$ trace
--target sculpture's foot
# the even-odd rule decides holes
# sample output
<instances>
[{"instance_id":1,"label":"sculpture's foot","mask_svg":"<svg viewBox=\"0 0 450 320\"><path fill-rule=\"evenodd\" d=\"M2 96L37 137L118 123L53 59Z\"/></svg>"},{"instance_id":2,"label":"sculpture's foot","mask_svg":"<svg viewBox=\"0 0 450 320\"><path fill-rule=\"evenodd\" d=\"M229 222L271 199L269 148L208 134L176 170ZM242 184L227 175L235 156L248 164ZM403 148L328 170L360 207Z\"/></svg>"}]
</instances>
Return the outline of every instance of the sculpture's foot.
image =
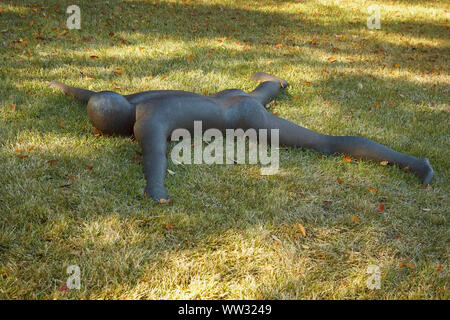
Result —
<instances>
[{"instance_id":1,"label":"sculpture's foot","mask_svg":"<svg viewBox=\"0 0 450 320\"><path fill-rule=\"evenodd\" d=\"M256 72L249 77L253 80L264 82L269 81L276 82L280 83L281 88L285 88L289 86L289 83L285 80L269 74L264 72Z\"/></svg>"},{"instance_id":2,"label":"sculpture's foot","mask_svg":"<svg viewBox=\"0 0 450 320\"><path fill-rule=\"evenodd\" d=\"M432 180L434 175L434 171L429 162L428 158L419 158L418 161L411 170L419 179L421 179L422 183L426 185L426 184L430 184Z\"/></svg>"}]
</instances>

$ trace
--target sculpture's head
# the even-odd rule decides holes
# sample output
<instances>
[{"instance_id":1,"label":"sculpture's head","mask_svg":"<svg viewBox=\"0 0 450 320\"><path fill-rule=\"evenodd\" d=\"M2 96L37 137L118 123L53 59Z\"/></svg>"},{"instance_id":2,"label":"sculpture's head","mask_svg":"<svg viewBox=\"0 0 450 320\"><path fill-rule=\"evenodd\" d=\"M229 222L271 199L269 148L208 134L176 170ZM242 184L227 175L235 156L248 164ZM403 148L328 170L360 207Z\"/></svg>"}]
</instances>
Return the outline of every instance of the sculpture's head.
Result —
<instances>
[{"instance_id":1,"label":"sculpture's head","mask_svg":"<svg viewBox=\"0 0 450 320\"><path fill-rule=\"evenodd\" d=\"M89 99L87 107L88 117L93 126L103 133L108 134L115 134L124 135L133 134L133 128L136 118L135 106L131 104L121 95L114 92L104 91L94 95Z\"/></svg>"}]
</instances>

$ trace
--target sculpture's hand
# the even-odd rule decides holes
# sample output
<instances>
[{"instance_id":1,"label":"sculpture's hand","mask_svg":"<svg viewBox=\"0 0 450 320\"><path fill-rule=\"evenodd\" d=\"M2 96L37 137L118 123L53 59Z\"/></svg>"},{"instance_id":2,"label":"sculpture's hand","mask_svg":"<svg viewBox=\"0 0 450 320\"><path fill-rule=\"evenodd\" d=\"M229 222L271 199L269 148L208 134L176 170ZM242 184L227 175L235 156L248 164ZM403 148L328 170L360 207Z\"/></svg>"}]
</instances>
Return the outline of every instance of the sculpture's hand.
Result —
<instances>
[{"instance_id":1,"label":"sculpture's hand","mask_svg":"<svg viewBox=\"0 0 450 320\"><path fill-rule=\"evenodd\" d=\"M147 184L144 190L144 196L146 196L150 197L156 202L162 204L167 204L171 202L172 201L168 198L168 194L166 189L164 185L159 185L147 183Z\"/></svg>"},{"instance_id":2,"label":"sculpture's hand","mask_svg":"<svg viewBox=\"0 0 450 320\"><path fill-rule=\"evenodd\" d=\"M66 86L60 82L56 81L52 81L50 82L46 82L47 86L54 89L58 89L62 91L63 91L63 87Z\"/></svg>"}]
</instances>

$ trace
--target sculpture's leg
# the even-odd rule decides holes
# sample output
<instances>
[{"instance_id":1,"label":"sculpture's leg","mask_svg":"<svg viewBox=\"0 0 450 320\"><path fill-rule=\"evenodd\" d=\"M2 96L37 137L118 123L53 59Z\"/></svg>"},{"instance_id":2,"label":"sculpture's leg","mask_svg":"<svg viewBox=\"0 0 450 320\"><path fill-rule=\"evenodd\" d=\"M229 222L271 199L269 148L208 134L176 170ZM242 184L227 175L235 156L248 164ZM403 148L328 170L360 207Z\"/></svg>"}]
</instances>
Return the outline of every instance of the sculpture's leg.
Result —
<instances>
[{"instance_id":1,"label":"sculpture's leg","mask_svg":"<svg viewBox=\"0 0 450 320\"><path fill-rule=\"evenodd\" d=\"M48 84L49 87L61 90L61 91L70 96L74 97L79 100L84 102L88 102L89 98L95 94L96 92L84 89L72 87L66 85L57 81L53 81L49 83Z\"/></svg>"},{"instance_id":2,"label":"sculpture's leg","mask_svg":"<svg viewBox=\"0 0 450 320\"><path fill-rule=\"evenodd\" d=\"M302 147L311 149L328 154L340 153L350 155L359 159L368 159L376 161L387 161L392 164L397 164L401 167L409 167L410 171L417 175L424 184L429 184L433 177L433 170L427 158L417 158L413 156L397 152L385 146L366 138L353 136L333 136L325 135L315 132L273 115L265 110L262 106L255 101L250 99L242 99L242 101L233 107L234 112L239 112L241 123L244 123L246 128L265 129L279 129L279 134L280 144L295 147Z\"/></svg>"},{"instance_id":3,"label":"sculpture's leg","mask_svg":"<svg viewBox=\"0 0 450 320\"><path fill-rule=\"evenodd\" d=\"M410 170L419 177L424 184L429 184L433 177L434 172L427 158L417 158L413 156L397 152L385 146L366 138L354 136L335 136L323 135L294 124L286 120L274 116L268 113L268 128L280 128L280 143L286 145L309 148L329 154L339 153L343 154L347 154L359 159L368 159L376 161L387 161L392 164L397 164L401 167L409 167Z\"/></svg>"}]
</instances>

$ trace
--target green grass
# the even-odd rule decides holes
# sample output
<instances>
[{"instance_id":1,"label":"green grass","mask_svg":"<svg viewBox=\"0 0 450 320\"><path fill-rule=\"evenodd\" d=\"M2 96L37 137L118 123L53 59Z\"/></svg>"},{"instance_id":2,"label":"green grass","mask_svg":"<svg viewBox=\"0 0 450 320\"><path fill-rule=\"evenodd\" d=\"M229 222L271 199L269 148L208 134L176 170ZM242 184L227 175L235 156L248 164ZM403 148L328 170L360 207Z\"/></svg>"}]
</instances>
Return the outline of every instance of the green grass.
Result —
<instances>
[{"instance_id":1,"label":"green grass","mask_svg":"<svg viewBox=\"0 0 450 320\"><path fill-rule=\"evenodd\" d=\"M448 18L450 7L447 1L228 1L75 1L81 7L81 30L65 29L66 9L74 1L4 1L0 5L0 298L99 299L169 298L208 299L212 298L291 299L448 299L449 203L449 80L448 65L450 49ZM405 153L428 158L436 171L432 187L424 190L416 177L397 168L367 161L345 162L342 156L320 156L312 151L293 149L281 151L281 172L275 176L260 176L258 166L195 165L180 167L170 162L166 184L174 203L169 206L156 205L141 195L145 182L139 162L132 162L141 148L130 138L95 136L82 104L45 86L51 79L93 90L114 90L123 94L153 89L179 89L202 93L230 88L253 89L255 84L248 75L263 70L288 80L292 86L268 107L282 117L325 134L365 136ZM66 267L75 264L81 268L81 290L59 290L67 278ZM381 30L370 30L366 27L367 7L375 2L381 7ZM368 265L379 265L381 272L381 290L371 290L366 287ZM299 233L298 222L306 228L306 238ZM376 209L382 202L386 209L381 213ZM119 67L123 74L111 72Z\"/></svg>"}]
</instances>

